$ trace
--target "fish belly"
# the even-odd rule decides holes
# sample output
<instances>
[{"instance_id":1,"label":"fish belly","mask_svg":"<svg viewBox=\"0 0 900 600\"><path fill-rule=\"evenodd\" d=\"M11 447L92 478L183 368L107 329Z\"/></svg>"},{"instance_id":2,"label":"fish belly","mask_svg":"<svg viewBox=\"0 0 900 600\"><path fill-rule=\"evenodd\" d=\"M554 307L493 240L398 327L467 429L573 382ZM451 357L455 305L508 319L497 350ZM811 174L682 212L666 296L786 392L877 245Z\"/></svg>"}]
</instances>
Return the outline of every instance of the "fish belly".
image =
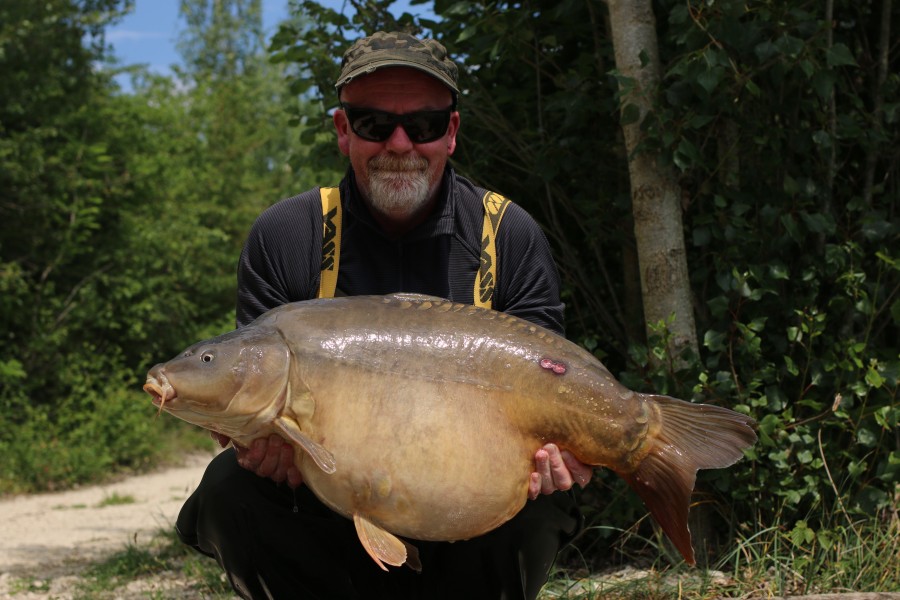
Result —
<instances>
[{"instance_id":1,"label":"fish belly","mask_svg":"<svg viewBox=\"0 0 900 600\"><path fill-rule=\"evenodd\" d=\"M526 501L534 450L541 445L531 436L518 431L505 413L509 398L497 398L497 391L471 386L373 375L340 376L340 385L325 386L316 393L316 412L311 426L320 442L335 456L336 473L326 474L304 457L301 469L307 484L330 507L348 517L357 514L395 534L421 540L460 540L478 536L502 524L516 514Z\"/></svg>"}]
</instances>

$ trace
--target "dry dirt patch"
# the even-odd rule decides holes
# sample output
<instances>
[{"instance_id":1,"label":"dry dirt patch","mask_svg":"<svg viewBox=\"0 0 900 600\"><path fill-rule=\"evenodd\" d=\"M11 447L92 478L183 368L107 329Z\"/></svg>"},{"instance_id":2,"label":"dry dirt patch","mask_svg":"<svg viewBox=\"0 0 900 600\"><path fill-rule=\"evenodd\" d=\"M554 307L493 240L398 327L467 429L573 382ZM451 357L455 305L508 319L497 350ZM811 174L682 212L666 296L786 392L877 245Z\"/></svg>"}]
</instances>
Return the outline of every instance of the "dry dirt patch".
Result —
<instances>
[{"instance_id":1,"label":"dry dirt patch","mask_svg":"<svg viewBox=\"0 0 900 600\"><path fill-rule=\"evenodd\" d=\"M0 501L0 599L11 598L22 600L32 597L65 597L65 593L59 594L48 591L35 596L14 589L24 577L63 582L70 578L77 579L78 573L84 565L120 551L130 543L147 543L160 529L171 527L183 502L196 487L212 455L197 455L189 458L183 466L162 471L128 478L112 483L62 492L21 496Z\"/></svg>"}]
</instances>

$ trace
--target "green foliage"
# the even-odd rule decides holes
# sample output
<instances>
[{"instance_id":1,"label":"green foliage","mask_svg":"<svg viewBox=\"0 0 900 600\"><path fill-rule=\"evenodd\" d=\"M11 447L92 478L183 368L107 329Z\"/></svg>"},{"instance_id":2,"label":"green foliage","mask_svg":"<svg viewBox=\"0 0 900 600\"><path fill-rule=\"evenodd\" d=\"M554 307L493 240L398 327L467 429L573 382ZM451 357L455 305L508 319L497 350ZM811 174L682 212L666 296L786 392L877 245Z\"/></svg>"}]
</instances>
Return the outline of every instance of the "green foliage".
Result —
<instances>
[{"instance_id":1,"label":"green foliage","mask_svg":"<svg viewBox=\"0 0 900 600\"><path fill-rule=\"evenodd\" d=\"M409 14L397 19L387 10L395 0L368 0L364 2L352 2L352 7L345 5L341 12L323 6L312 0L292 0L290 7L294 17L282 23L270 43L269 50L273 63L285 66L290 92L310 101L291 109L291 126L301 126L300 143L308 149L302 156L290 161L294 168L324 172L342 173L346 168L346 160L340 153L337 147L330 111L338 106L338 99L334 84L340 72L340 58L361 31L392 30L414 30Z\"/></svg>"},{"instance_id":2,"label":"green foliage","mask_svg":"<svg viewBox=\"0 0 900 600\"><path fill-rule=\"evenodd\" d=\"M111 72L97 67L107 58L101 30L130 3L14 0L0 7L0 74L7 83L0 92L0 345L0 492L57 488L102 477L119 468L141 468L160 458L157 449L171 428L152 422L153 408L139 390L148 367L198 340L233 327L234 271L242 240L256 215L267 205L313 183L314 173L293 171L287 163L294 148L283 125L285 108L295 102L285 92L279 69L270 65L261 48L258 2L237 2L240 19L225 18L202 2L190 3L192 28L185 34L193 54L179 81L135 72L134 94L122 95L111 79ZM203 45L229 40L241 59L223 63L202 60Z\"/></svg>"},{"instance_id":3,"label":"green foliage","mask_svg":"<svg viewBox=\"0 0 900 600\"><path fill-rule=\"evenodd\" d=\"M837 19L830 42L822 14L780 3L756 3L749 12L739 2L721 2L712 7L673 2L663 38L669 60L665 103L655 115L653 143L683 171L691 202L685 216L693 248L690 262L705 349L694 397L734 406L758 418L760 439L742 476L729 486L732 499L754 505L761 522L771 522L773 514L796 518L842 497L849 510L868 515L894 504L898 442L895 424L900 359L895 342L899 323L892 313L900 283L897 261L896 184L867 187L866 180L892 181L896 174L897 131L889 132L885 118L865 106L897 100L898 78L891 76L878 88L858 66L873 62L865 49L880 46L870 5L835 2Z\"/></svg>"},{"instance_id":4,"label":"green foliage","mask_svg":"<svg viewBox=\"0 0 900 600\"><path fill-rule=\"evenodd\" d=\"M0 318L3 341L0 357L0 446L3 450L0 474L15 487L38 481L48 488L54 480L67 483L81 479L92 460L100 471L120 462L127 463L146 448L140 438L141 427L130 428L121 373L108 372L109 367L122 367L117 352L109 353L109 337L95 303L105 290L101 283L115 265L109 256L122 240L118 236L121 212L112 200L126 188L116 147L118 133L110 127L113 111L107 75L94 70L93 62L102 56L102 29L123 2L87 2L5 3L0 20L0 76L8 83L0 94L0 198L0 287L3 291Z\"/></svg>"},{"instance_id":5,"label":"green foliage","mask_svg":"<svg viewBox=\"0 0 900 600\"><path fill-rule=\"evenodd\" d=\"M895 514L887 518L844 520L839 519L826 528L813 527L805 520L784 523L779 527L763 529L740 541L730 560L736 577L744 586L762 590L771 595L788 596L832 590L861 590L884 591L896 590L900 582L900 548L897 541L897 520Z\"/></svg>"},{"instance_id":6,"label":"green foliage","mask_svg":"<svg viewBox=\"0 0 900 600\"><path fill-rule=\"evenodd\" d=\"M633 84L616 72L604 5L566 0L526 2L434 0L435 22L404 15L392 25L441 38L461 65L461 128L455 166L476 180L513 198L541 220L556 252L564 282L569 338L583 342L630 386L732 407L758 419L760 440L745 462L725 471L700 474L701 496L719 521L731 525L728 540L739 530L804 520L812 531L838 531L837 502L853 517L896 508L900 443L897 432L900 308L897 202L900 52L879 26L885 18L900 31L900 7L882 15L881 4L835 0L833 20L827 20L823 6L769 1L689 2L662 0L654 4L663 77L657 106L642 123L646 135L641 148L680 173L691 279L702 351L684 368L665 354L666 323L645 340L640 306L626 158L620 132L621 121L636 117L620 104L623 90ZM273 44L277 59L295 67L292 86L332 108L339 56L352 40L387 22L383 2L353 2L359 13L347 16L306 1L294 8L323 27L284 27ZM584 498L589 515L614 529L597 529L581 543L601 555L616 529L629 530L644 514L617 480L601 475Z\"/></svg>"}]
</instances>

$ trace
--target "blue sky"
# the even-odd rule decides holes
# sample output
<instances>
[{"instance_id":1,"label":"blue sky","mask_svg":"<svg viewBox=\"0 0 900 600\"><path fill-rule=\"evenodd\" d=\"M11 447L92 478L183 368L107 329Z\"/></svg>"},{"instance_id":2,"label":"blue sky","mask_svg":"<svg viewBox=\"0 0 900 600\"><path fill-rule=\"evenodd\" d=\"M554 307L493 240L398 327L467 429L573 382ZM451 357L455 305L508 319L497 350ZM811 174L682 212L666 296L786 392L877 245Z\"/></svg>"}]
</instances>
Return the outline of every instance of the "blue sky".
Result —
<instances>
[{"instance_id":1,"label":"blue sky","mask_svg":"<svg viewBox=\"0 0 900 600\"><path fill-rule=\"evenodd\" d=\"M176 46L179 31L183 28L183 23L179 18L179 10L180 0L136 0L134 10L120 22L106 31L106 41L114 47L114 52L122 65L145 64L154 73L167 74L171 72L170 65L180 62ZM288 0L262 0L263 23L267 38L276 32L278 23L287 16ZM394 7L400 11L407 10L413 13L431 13L420 6L410 8L407 0L400 0ZM320 4L339 11L349 4L343 0L320 0Z\"/></svg>"},{"instance_id":2,"label":"blue sky","mask_svg":"<svg viewBox=\"0 0 900 600\"><path fill-rule=\"evenodd\" d=\"M106 41L113 46L115 54L123 65L146 64L153 73L170 74L170 65L181 62L176 47L179 32L183 29L184 23L179 17L180 0L136 0L134 10L120 22L106 31ZM267 38L274 34L280 21L287 16L287 0L262 0L263 20ZM321 3L339 9L343 0Z\"/></svg>"}]
</instances>

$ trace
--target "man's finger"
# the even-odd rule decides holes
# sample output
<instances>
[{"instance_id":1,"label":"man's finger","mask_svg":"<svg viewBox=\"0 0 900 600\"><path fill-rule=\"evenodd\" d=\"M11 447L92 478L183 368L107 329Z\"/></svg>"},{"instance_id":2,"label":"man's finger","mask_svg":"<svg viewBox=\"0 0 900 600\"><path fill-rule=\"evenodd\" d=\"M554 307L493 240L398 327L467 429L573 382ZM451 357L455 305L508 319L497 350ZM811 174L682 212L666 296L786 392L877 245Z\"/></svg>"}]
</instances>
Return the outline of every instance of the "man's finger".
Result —
<instances>
[{"instance_id":1,"label":"man's finger","mask_svg":"<svg viewBox=\"0 0 900 600\"><path fill-rule=\"evenodd\" d=\"M220 447L225 448L232 440L227 436L214 431L210 431L210 437L219 444Z\"/></svg>"},{"instance_id":2,"label":"man's finger","mask_svg":"<svg viewBox=\"0 0 900 600\"><path fill-rule=\"evenodd\" d=\"M275 434L271 434L262 447L265 453L255 471L257 475L265 477L272 477L276 472L280 463L282 447L284 443L282 438ZM253 445L256 446L256 441Z\"/></svg>"},{"instance_id":3,"label":"man's finger","mask_svg":"<svg viewBox=\"0 0 900 600\"><path fill-rule=\"evenodd\" d=\"M291 467L287 473L287 485L292 488L295 489L302 485L303 481L302 475L299 470L295 467Z\"/></svg>"},{"instance_id":4,"label":"man's finger","mask_svg":"<svg viewBox=\"0 0 900 600\"><path fill-rule=\"evenodd\" d=\"M540 493L553 493L553 488L549 454L545 447L536 452L535 457L535 470L540 479Z\"/></svg>"},{"instance_id":5,"label":"man's finger","mask_svg":"<svg viewBox=\"0 0 900 600\"><path fill-rule=\"evenodd\" d=\"M531 473L529 484L529 499L534 500L540 495L541 491L541 481L542 479L539 473L533 472L535 473Z\"/></svg>"},{"instance_id":6,"label":"man's finger","mask_svg":"<svg viewBox=\"0 0 900 600\"><path fill-rule=\"evenodd\" d=\"M563 460L568 468L573 479L583 488L589 483L593 475L593 467L582 463L568 451L564 450L561 454Z\"/></svg>"},{"instance_id":7,"label":"man's finger","mask_svg":"<svg viewBox=\"0 0 900 600\"><path fill-rule=\"evenodd\" d=\"M550 494L557 490L554 479L554 457L553 446L548 444L541 449L548 456L539 470L542 480L541 492L544 494Z\"/></svg>"},{"instance_id":8,"label":"man's finger","mask_svg":"<svg viewBox=\"0 0 900 600\"><path fill-rule=\"evenodd\" d=\"M552 486L551 492L557 490L567 491L575 484L566 464L561 455L559 448L554 444L548 444L543 447L547 451L549 458L549 464L552 476L551 486Z\"/></svg>"},{"instance_id":9,"label":"man's finger","mask_svg":"<svg viewBox=\"0 0 900 600\"><path fill-rule=\"evenodd\" d=\"M289 470L294 469L293 456L293 447L279 438L280 442L280 449L275 470L268 476L276 482L283 482L289 478Z\"/></svg>"},{"instance_id":10,"label":"man's finger","mask_svg":"<svg viewBox=\"0 0 900 600\"><path fill-rule=\"evenodd\" d=\"M251 443L250 446L242 450L236 450L239 464L246 469L256 472L259 467L261 462L265 456L268 443L267 439L263 438L258 438Z\"/></svg>"}]
</instances>

